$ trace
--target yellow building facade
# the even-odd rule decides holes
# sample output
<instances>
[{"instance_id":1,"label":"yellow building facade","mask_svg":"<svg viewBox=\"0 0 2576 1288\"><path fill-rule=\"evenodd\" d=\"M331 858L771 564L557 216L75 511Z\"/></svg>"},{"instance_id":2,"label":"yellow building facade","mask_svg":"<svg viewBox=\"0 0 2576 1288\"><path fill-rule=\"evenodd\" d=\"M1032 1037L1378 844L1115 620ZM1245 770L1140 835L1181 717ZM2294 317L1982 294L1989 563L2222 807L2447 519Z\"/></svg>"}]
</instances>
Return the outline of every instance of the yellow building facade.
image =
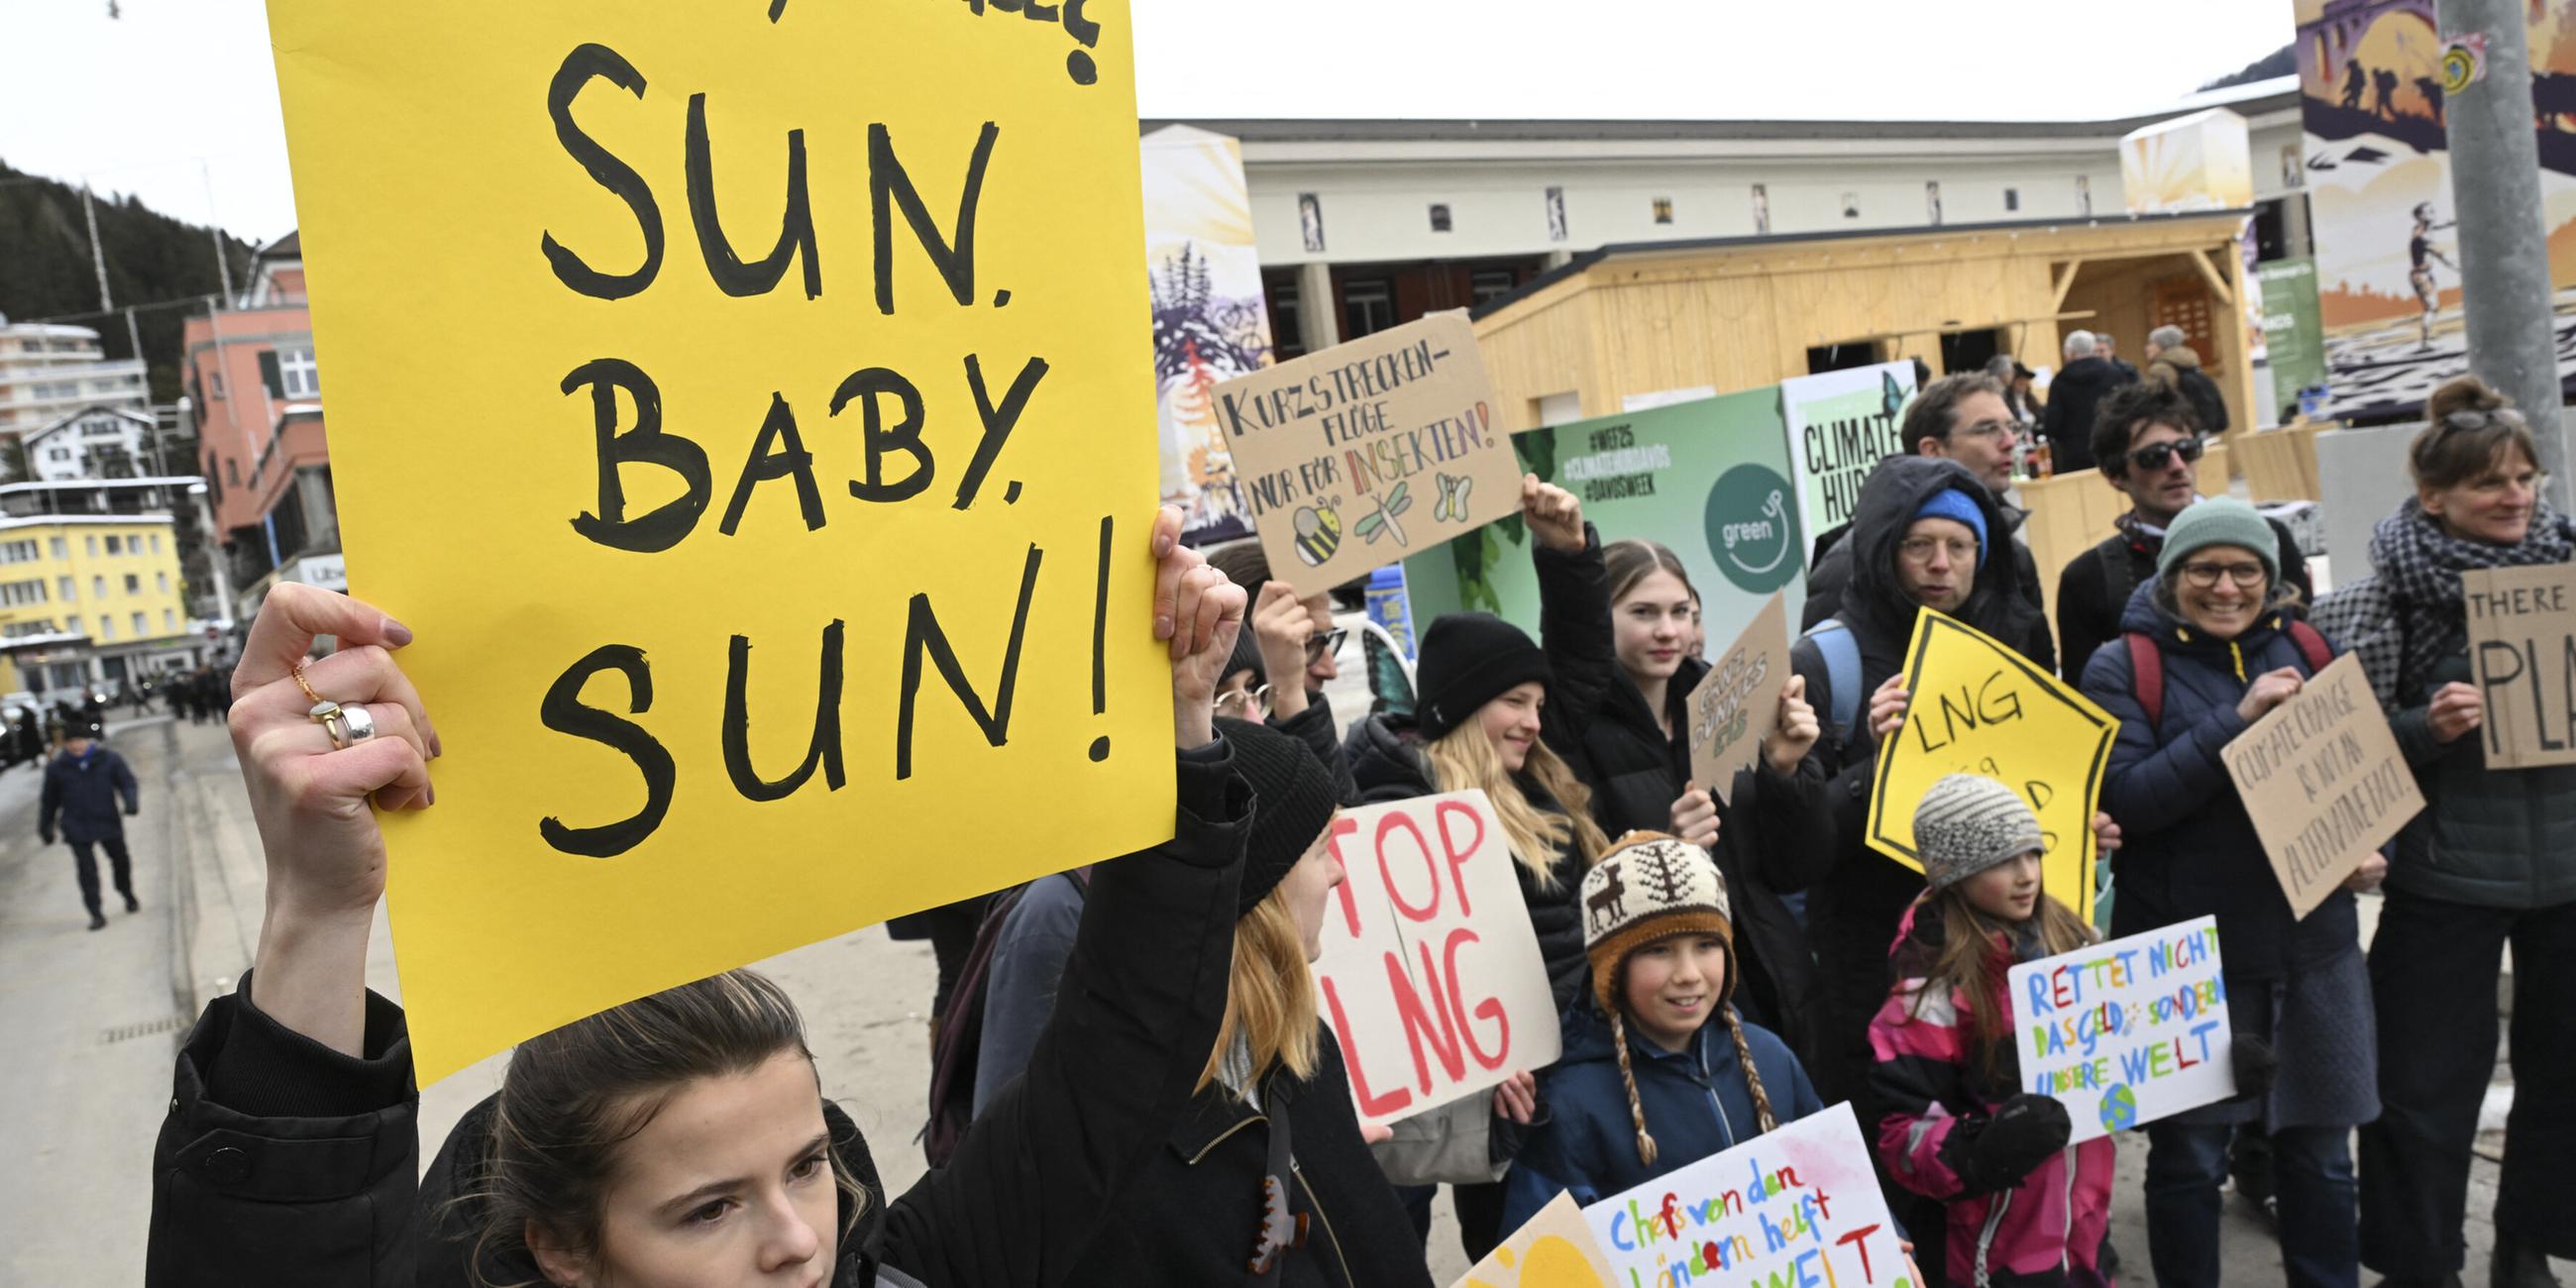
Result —
<instances>
[{"instance_id":1,"label":"yellow building facade","mask_svg":"<svg viewBox=\"0 0 2576 1288\"><path fill-rule=\"evenodd\" d=\"M92 685L113 691L124 682L192 661L196 644L172 519L164 514L85 514L0 517L0 694L30 693L49 701Z\"/></svg>"}]
</instances>

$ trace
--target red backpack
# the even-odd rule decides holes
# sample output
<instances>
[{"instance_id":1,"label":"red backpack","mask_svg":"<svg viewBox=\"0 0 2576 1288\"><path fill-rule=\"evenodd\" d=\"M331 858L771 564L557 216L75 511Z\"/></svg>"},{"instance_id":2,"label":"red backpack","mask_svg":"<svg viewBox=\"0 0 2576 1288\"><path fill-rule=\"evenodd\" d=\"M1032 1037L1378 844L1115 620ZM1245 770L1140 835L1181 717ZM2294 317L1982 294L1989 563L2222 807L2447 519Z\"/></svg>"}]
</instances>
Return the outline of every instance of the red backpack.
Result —
<instances>
[{"instance_id":1,"label":"red backpack","mask_svg":"<svg viewBox=\"0 0 2576 1288\"><path fill-rule=\"evenodd\" d=\"M2160 646L2152 636L2139 632L2126 632L2124 638L2133 670L2133 692L2151 725L2160 728L2165 696L2165 680ZM2305 662L2310 677L2332 662L2332 650L2324 636L2305 620L2293 618L2287 622L2284 633L2290 638Z\"/></svg>"}]
</instances>

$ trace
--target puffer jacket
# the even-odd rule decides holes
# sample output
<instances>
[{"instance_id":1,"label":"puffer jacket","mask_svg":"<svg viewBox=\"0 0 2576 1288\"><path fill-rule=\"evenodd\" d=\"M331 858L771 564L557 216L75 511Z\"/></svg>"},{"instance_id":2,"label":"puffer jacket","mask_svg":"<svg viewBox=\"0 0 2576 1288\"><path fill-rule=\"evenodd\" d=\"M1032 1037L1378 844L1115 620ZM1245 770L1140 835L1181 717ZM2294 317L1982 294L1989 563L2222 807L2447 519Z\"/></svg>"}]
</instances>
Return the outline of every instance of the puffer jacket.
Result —
<instances>
[{"instance_id":1,"label":"puffer jacket","mask_svg":"<svg viewBox=\"0 0 2576 1288\"><path fill-rule=\"evenodd\" d=\"M1377 1285L1431 1285L1422 1245L1399 1198L1362 1139L1343 1058L1330 1026L1318 1024L1318 1068L1305 1080L1276 1069L1262 1084L1257 1108L1213 1082L1194 1096L1189 1111L1144 1167L1066 1282L1074 1284L1218 1285L1253 1282L1245 1267L1261 1231L1272 1135L1283 1112L1288 1128L1288 1212L1307 1226L1303 1245L1282 1251L1277 1283L1290 1288L1373 1288Z\"/></svg>"},{"instance_id":2,"label":"puffer jacket","mask_svg":"<svg viewBox=\"0 0 2576 1288\"><path fill-rule=\"evenodd\" d=\"M1811 892L1808 926L1824 981L1830 1039L1810 1071L1829 1100L1861 1096L1870 1055L1866 1028L1888 992L1887 950L1908 907L1924 888L1923 875L1869 848L1865 840L1879 746L1867 727L1867 697L1900 667L1919 608L1896 579L1895 552L1915 511L1933 492L1955 487L1987 507L1989 532L2000 531L2000 511L1966 468L1944 458L1892 457L1874 470L1858 498L1853 534L1855 575L1835 616L1859 645L1861 689L1848 739L1835 727L1832 682L1823 652L1811 637L1792 648L1792 663L1826 728L1816 754L1830 774L1825 797L1836 831L1830 874ZM2047 637L2047 624L2037 608L2022 599L2010 566L1989 557L1957 618L2048 666L2035 650Z\"/></svg>"},{"instance_id":3,"label":"puffer jacket","mask_svg":"<svg viewBox=\"0 0 2576 1288\"><path fill-rule=\"evenodd\" d=\"M1088 987L1064 992L1022 1078L980 1115L950 1161L889 1203L858 1131L826 1102L836 1159L868 1193L856 1226L841 1238L828 1282L836 1288L1062 1284L1155 1146L1182 1120L1222 1016L1230 968L1241 855L1253 813L1252 793L1222 750L1180 757L1176 838L1150 850L1097 866L1073 959ZM480 1173L492 1101L461 1119L425 1178L420 1175L416 1087L402 1008L369 993L361 1057L344 1056L285 1029L252 1006L247 976L238 992L212 1001L178 1056L174 1091L154 1150L146 1283L156 1288L257 1284L269 1288L468 1288L481 1216ZM484 1254L480 1270L492 1283L541 1282L535 1266Z\"/></svg>"},{"instance_id":4,"label":"puffer jacket","mask_svg":"<svg viewBox=\"0 0 2576 1288\"><path fill-rule=\"evenodd\" d=\"M1943 949L1939 919L1911 909L1894 957L1898 982L1869 1027L1874 1059L1869 1081L1878 1110L1876 1148L1889 1176L1906 1189L1944 1203L1946 1224L1944 1280L1954 1285L2094 1287L2104 1283L2096 1263L2107 1225L2115 1158L2115 1142L2105 1136L2063 1149L2014 1183L1997 1187L1976 1183L1965 1172L1968 1152L1999 1106L2019 1089L2018 1063L2010 1033L1998 1035L1993 1074L1966 995L1955 989L1927 989L1926 974ZM2010 1016L2006 971L2022 958L1998 935L1989 964L1997 1014Z\"/></svg>"},{"instance_id":5,"label":"puffer jacket","mask_svg":"<svg viewBox=\"0 0 2576 1288\"><path fill-rule=\"evenodd\" d=\"M2468 734L2446 745L2433 738L2427 721L2430 697L2448 683L2474 683L2465 646L2448 655L2425 676L2400 676L2395 693L2383 696L2392 728L2428 806L2400 832L2385 885L2413 895L2486 908L2535 909L2576 902L2576 765L2488 771L2482 738ZM2339 646L2360 649L2364 636L2402 633L2407 613L2376 575L2345 585L2321 598L2317 623Z\"/></svg>"},{"instance_id":6,"label":"puffer jacket","mask_svg":"<svg viewBox=\"0 0 2576 1288\"><path fill-rule=\"evenodd\" d=\"M1539 642L1554 675L1541 714L1541 739L1571 765L1618 674L1603 553L1597 531L1587 524L1583 551L1560 551L1532 542L1542 604ZM1516 856L1514 868L1549 973L1560 1018L1571 1019L1586 973L1578 895L1586 861L1569 847L1550 856ZM1439 793L1418 727L1409 713L1378 713L1354 725L1344 741L1343 758L1350 768L1356 803L1375 805ZM1516 781L1533 806L1562 815L1566 808L1524 772ZM1541 860L1550 878L1543 883L1524 858Z\"/></svg>"},{"instance_id":7,"label":"puffer jacket","mask_svg":"<svg viewBox=\"0 0 2576 1288\"><path fill-rule=\"evenodd\" d=\"M2355 895L2338 889L2302 919L2294 915L2222 757L2223 749L2250 726L2237 709L2254 677L2287 666L2307 675L2308 663L2287 632L2299 609L2277 607L2233 640L2212 640L2156 606L2151 583L2134 591L2122 620L2123 631L2144 634L2156 643L2163 660L2163 718L2151 724L2141 703L2127 641L2117 637L2097 650L2084 670L2081 691L2120 722L2105 775L2102 808L2121 823L2124 844L2113 859L2116 887L2111 934L2122 937L2212 913L2217 919L2226 973L2232 980L2279 980L2354 952L2359 933Z\"/></svg>"},{"instance_id":8,"label":"puffer jacket","mask_svg":"<svg viewBox=\"0 0 2576 1288\"><path fill-rule=\"evenodd\" d=\"M1729 892L1740 980L1734 996L1746 1017L1784 1036L1803 1061L1814 1059L1826 1034L1814 995L1819 984L1806 932L1781 896L1801 892L1829 872L1833 843L1832 820L1825 806L1824 762L1811 751L1791 777L1782 777L1762 761L1737 774L1720 803L1720 832L1711 854ZM1668 717L1677 733L1667 738L1635 683L1622 670L1583 740L1573 768L1593 791L1592 816L1611 839L1631 830L1670 831L1670 807L1691 775L1686 712L1688 697L1711 669L1703 659L1686 658L1667 686Z\"/></svg>"},{"instance_id":9,"label":"puffer jacket","mask_svg":"<svg viewBox=\"0 0 2576 1288\"><path fill-rule=\"evenodd\" d=\"M1551 1122L1535 1131L1506 1179L1502 1228L1515 1230L1563 1190L1585 1206L1759 1136L1759 1118L1737 1049L1722 1023L1704 1023L1681 1052L1664 1051L1630 1027L1626 1032L1638 1098L1659 1156L1651 1167L1640 1160L1633 1121L1610 1026L1605 1021L1583 1025L1547 1084ZM1757 1025L1744 1023L1744 1037L1777 1123L1785 1124L1817 1112L1823 1107L1801 1064L1777 1035Z\"/></svg>"},{"instance_id":10,"label":"puffer jacket","mask_svg":"<svg viewBox=\"0 0 2576 1288\"><path fill-rule=\"evenodd\" d=\"M2205 370L2198 353L2186 344L2161 350L2144 373L2144 380L2180 390L2200 422L2199 428L2202 433L2213 435L2224 434L2230 427L2230 420L2222 392Z\"/></svg>"}]
</instances>

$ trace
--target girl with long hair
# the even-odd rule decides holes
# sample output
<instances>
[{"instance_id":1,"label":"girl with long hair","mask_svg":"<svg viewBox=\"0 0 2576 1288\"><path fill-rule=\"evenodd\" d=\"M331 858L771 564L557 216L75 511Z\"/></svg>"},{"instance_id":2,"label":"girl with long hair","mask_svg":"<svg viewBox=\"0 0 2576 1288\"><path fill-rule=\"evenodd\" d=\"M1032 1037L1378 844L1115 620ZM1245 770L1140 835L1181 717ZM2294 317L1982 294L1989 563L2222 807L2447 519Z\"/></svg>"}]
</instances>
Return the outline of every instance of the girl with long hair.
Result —
<instances>
[{"instance_id":1,"label":"girl with long hair","mask_svg":"<svg viewBox=\"0 0 2576 1288\"><path fill-rule=\"evenodd\" d=\"M1082 986L1065 990L1024 1076L974 1123L948 1164L889 1201L855 1125L823 1096L795 1007L757 973L736 970L613 1008L526 1042L513 1055L499 1093L468 1112L422 1178L412 1064L401 1008L365 989L368 941L388 862L375 811L432 808L428 760L442 751L425 703L394 660L412 633L364 602L290 583L269 593L235 673L231 728L266 855L266 912L253 971L208 1008L183 1047L154 1162L147 1281L155 1285L303 1285L453 1288L749 1283L844 1287L1063 1284L1147 1162L1147 1149L1184 1119L1222 1022L1253 792L1212 725L1212 689L1243 621L1245 596L1178 542L1179 512L1165 509L1154 526L1158 630L1172 650L1178 807L1173 841L1097 866L1072 962ZM379 736L326 739L302 684L370 713ZM318 636L337 636L341 650L306 668L304 655Z\"/></svg>"},{"instance_id":2,"label":"girl with long hair","mask_svg":"<svg viewBox=\"0 0 2576 1288\"><path fill-rule=\"evenodd\" d=\"M2094 939L2090 926L2042 889L2040 824L2014 791L1991 778L1957 773L1938 781L1915 810L1914 837L1925 868L1928 889L1909 912L1894 954L1896 986L1870 1025L1870 1091L1880 1114L1875 1141L1887 1175L1906 1189L1944 1204L1946 1279L1951 1284L2072 1285L2097 1288L2103 1281L2095 1262L2106 1231L2114 1150L2108 1137L2067 1148L2072 1126L2061 1102L2021 1089L2006 981L2012 965L2072 951Z\"/></svg>"}]
</instances>

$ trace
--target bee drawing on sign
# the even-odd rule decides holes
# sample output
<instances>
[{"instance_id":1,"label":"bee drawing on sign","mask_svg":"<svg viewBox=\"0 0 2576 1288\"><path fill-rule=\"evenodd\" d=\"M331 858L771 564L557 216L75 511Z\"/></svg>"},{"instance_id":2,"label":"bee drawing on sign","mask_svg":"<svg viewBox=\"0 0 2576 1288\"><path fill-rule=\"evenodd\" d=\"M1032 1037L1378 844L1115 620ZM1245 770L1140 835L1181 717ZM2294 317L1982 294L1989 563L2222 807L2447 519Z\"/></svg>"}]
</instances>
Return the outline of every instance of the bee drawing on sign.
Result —
<instances>
[{"instance_id":1,"label":"bee drawing on sign","mask_svg":"<svg viewBox=\"0 0 2576 1288\"><path fill-rule=\"evenodd\" d=\"M1468 500L1473 480L1472 476L1454 476L1438 472L1437 477L1440 493L1434 514L1435 520L1465 524L1468 519Z\"/></svg>"},{"instance_id":2,"label":"bee drawing on sign","mask_svg":"<svg viewBox=\"0 0 2576 1288\"><path fill-rule=\"evenodd\" d=\"M1410 546L1409 537L1397 519L1412 503L1406 482L1399 482L1381 499L1377 500L1376 508L1358 522L1354 531L1372 545L1383 535L1392 535L1398 546Z\"/></svg>"},{"instance_id":3,"label":"bee drawing on sign","mask_svg":"<svg viewBox=\"0 0 2576 1288\"><path fill-rule=\"evenodd\" d=\"M1300 507L1293 516L1295 553L1309 567L1320 566L1330 560L1337 551L1341 538L1341 520L1336 510L1329 504Z\"/></svg>"}]
</instances>

